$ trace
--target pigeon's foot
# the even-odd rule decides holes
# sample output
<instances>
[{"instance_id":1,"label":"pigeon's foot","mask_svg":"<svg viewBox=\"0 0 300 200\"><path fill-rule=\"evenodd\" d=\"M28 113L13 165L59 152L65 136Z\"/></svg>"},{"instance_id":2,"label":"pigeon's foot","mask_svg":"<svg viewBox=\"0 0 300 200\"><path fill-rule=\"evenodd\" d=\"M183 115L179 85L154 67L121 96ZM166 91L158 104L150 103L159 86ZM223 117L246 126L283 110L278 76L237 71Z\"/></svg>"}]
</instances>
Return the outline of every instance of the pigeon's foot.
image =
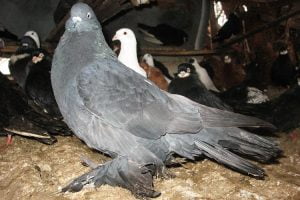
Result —
<instances>
[{"instance_id":1,"label":"pigeon's foot","mask_svg":"<svg viewBox=\"0 0 300 200\"><path fill-rule=\"evenodd\" d=\"M113 160L103 164L93 169L89 172L79 177L74 180L68 185L62 189L62 192L77 192L81 190L83 186L88 184L92 184L96 187L106 184L113 186L119 186L127 189L131 191L135 195L139 197L150 197L152 198L157 197L161 194L155 191L153 187L153 177L152 170L145 166L139 164L124 157L120 157Z\"/></svg>"}]
</instances>

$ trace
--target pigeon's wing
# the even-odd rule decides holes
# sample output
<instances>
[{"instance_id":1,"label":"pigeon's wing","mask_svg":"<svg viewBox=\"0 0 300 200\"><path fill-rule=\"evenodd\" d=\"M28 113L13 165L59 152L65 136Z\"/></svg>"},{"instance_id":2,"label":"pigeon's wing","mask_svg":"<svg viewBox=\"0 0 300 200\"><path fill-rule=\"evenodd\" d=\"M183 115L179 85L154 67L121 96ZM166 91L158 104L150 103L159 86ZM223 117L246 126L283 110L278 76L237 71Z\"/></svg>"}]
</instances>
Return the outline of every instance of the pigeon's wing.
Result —
<instances>
[{"instance_id":1,"label":"pigeon's wing","mask_svg":"<svg viewBox=\"0 0 300 200\"><path fill-rule=\"evenodd\" d=\"M198 133L203 127L225 127L248 126L270 126L261 120L229 112L219 111L221 110L209 108L188 100L181 96L175 96L162 91L151 82L123 65L116 60L104 60L92 63L82 69L77 78L77 88L83 103L90 112L105 123L116 128L123 129L135 135L143 138L156 139L167 133L176 134Z\"/></svg>"},{"instance_id":2,"label":"pigeon's wing","mask_svg":"<svg viewBox=\"0 0 300 200\"><path fill-rule=\"evenodd\" d=\"M85 106L96 116L106 123L118 128L123 129L137 136L145 138L156 139L170 131L175 132L177 131L182 132L197 133L202 127L200 121L200 115L196 110L191 113L181 113L178 109L178 114L174 114L174 111L170 109L168 96L164 93L151 82L118 62L113 60L104 61L90 64L82 70L77 78L77 86L79 94ZM170 130L168 126L174 126ZM174 128L175 126L179 129Z\"/></svg>"}]
</instances>

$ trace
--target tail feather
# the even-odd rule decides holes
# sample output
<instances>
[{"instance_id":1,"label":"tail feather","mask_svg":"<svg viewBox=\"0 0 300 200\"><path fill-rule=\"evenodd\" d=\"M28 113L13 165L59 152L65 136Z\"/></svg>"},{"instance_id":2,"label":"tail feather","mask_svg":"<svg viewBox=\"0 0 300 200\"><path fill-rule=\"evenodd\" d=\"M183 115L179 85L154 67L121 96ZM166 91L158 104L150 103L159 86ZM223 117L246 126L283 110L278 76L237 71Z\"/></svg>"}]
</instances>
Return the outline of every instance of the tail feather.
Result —
<instances>
[{"instance_id":1,"label":"tail feather","mask_svg":"<svg viewBox=\"0 0 300 200\"><path fill-rule=\"evenodd\" d=\"M244 159L236 155L225 149L221 146L217 144L212 145L202 141L195 141L195 144L199 149L201 151L208 157L228 167L238 171L244 174L260 178L263 178L265 174L264 170L256 166Z\"/></svg>"},{"instance_id":2,"label":"tail feather","mask_svg":"<svg viewBox=\"0 0 300 200\"><path fill-rule=\"evenodd\" d=\"M263 127L267 128L276 129L276 127L270 123L260 119L253 117L251 117L240 114L227 111L223 111L213 108L208 107L204 108L201 108L204 106L199 104L199 106L201 111L201 115L205 127Z\"/></svg>"},{"instance_id":3,"label":"tail feather","mask_svg":"<svg viewBox=\"0 0 300 200\"><path fill-rule=\"evenodd\" d=\"M252 159L265 163L272 161L279 156L282 152L281 150L276 143L270 140L248 132L244 130L233 128L228 132L229 139L225 140L221 140L217 143L219 144L225 148L227 148L236 153L244 155Z\"/></svg>"}]
</instances>

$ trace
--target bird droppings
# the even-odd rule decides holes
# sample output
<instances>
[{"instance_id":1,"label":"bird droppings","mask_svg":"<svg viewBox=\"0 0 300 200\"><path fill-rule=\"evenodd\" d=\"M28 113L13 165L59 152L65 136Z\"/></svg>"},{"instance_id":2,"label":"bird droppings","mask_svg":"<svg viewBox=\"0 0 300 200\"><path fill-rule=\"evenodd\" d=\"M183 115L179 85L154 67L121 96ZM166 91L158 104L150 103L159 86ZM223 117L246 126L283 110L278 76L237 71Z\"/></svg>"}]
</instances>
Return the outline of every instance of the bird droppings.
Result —
<instances>
[{"instance_id":1,"label":"bird droppings","mask_svg":"<svg viewBox=\"0 0 300 200\"><path fill-rule=\"evenodd\" d=\"M75 193L60 193L60 188L62 188L80 174L87 172L90 169L81 164L81 157L85 157L97 163L103 163L111 159L90 149L76 137L58 137L58 143L49 146L30 140L16 136L12 145L4 146L6 138L0 138L1 153L0 158L0 193L1 199L8 200L40 199L47 200L95 200L93 199L114 200L118 199L127 200L132 200L136 199L130 192L125 189L106 185L98 188L85 187L82 191ZM253 200L299 199L300 195L300 139L293 140L286 134L282 134L279 139L280 145L285 153L285 157L281 158L279 164L265 165L258 165L265 169L268 175L264 180L257 180L237 173L206 159L195 162L188 162L182 163L182 166L170 168L170 172L176 175L176 178L164 179L155 179L155 189L163 194L156 200L204 200L225 199L236 200L240 199ZM299 139L300 134L298 129L296 132Z\"/></svg>"}]
</instances>

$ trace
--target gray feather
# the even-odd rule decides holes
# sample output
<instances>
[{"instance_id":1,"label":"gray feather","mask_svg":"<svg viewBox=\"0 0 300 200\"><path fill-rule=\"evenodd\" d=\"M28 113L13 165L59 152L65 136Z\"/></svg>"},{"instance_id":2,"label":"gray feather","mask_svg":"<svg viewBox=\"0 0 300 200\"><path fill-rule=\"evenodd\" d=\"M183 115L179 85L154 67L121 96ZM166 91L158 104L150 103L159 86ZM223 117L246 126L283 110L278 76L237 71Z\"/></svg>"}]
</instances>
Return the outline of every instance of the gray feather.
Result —
<instances>
[{"instance_id":1,"label":"gray feather","mask_svg":"<svg viewBox=\"0 0 300 200\"><path fill-rule=\"evenodd\" d=\"M240 129L230 127L240 127L255 126L272 127L271 124L258 119L207 107L196 103L178 95L174 95L164 92L143 77L121 64L106 43L103 36L100 25L90 7L82 3L76 3L71 10L71 16L66 25L66 30L59 43L54 56L51 76L53 88L57 102L66 122L78 137L82 139L89 146L110 155L114 160L98 167L72 182L64 191L81 189L83 185L91 182L97 185L107 184L121 186L129 189L134 193L153 197L157 195L152 186L152 175L156 173L163 173L164 166L172 154L176 153L186 158L193 159L198 156L205 155L221 163L244 173L260 177L264 175L263 170L229 152L226 146L237 147L244 145L241 149L246 154L252 154L251 145L261 147L257 154L266 154L263 149L267 149L267 153L275 157L279 148L271 142L269 143L257 136L249 140L243 138L244 136L238 133ZM219 144L219 140L227 141ZM265 157L258 155L258 158Z\"/></svg>"}]
</instances>

